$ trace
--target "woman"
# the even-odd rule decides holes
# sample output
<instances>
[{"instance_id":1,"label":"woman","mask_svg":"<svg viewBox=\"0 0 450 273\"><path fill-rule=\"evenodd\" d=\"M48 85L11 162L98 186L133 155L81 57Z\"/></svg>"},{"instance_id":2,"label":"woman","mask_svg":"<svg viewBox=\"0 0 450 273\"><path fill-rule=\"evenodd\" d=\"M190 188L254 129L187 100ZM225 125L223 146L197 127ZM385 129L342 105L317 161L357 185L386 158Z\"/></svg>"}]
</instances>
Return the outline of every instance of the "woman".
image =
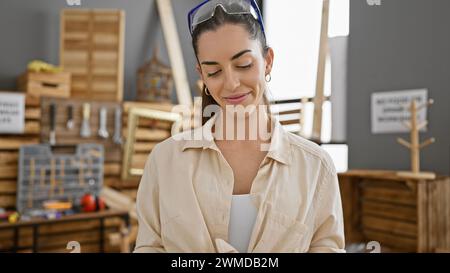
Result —
<instances>
[{"instance_id":1,"label":"woman","mask_svg":"<svg viewBox=\"0 0 450 273\"><path fill-rule=\"evenodd\" d=\"M201 127L173 137L157 145L149 156L139 187L137 201L139 228L135 252L344 252L344 240L342 211L337 176L331 159L319 146L296 135L286 132L268 111L259 111L268 104L266 93L274 58L273 49L267 46L261 14L255 2L248 0L213 0L204 2L189 13L189 24L193 46L198 61L197 69L205 85L203 95L203 114L212 112L207 106L215 106L221 110L205 121ZM268 132L255 135L255 127L257 132Z\"/></svg>"}]
</instances>

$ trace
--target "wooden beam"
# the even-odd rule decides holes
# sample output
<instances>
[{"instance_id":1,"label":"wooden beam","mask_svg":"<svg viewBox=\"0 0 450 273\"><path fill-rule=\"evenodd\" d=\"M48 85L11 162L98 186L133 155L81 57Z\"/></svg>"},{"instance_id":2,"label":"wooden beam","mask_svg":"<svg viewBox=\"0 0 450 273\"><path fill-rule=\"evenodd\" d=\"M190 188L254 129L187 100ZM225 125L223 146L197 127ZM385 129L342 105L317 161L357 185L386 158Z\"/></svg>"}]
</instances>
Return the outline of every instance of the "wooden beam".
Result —
<instances>
[{"instance_id":1,"label":"wooden beam","mask_svg":"<svg viewBox=\"0 0 450 273\"><path fill-rule=\"evenodd\" d=\"M185 65L182 53L181 46L179 39L174 15L171 2L170 0L157 0L157 5L160 19L171 65L179 104L190 106L192 106L192 98L185 68Z\"/></svg>"},{"instance_id":2,"label":"wooden beam","mask_svg":"<svg viewBox=\"0 0 450 273\"><path fill-rule=\"evenodd\" d=\"M326 61L328 54L328 35L329 13L329 0L323 0L322 16L321 29L320 41L319 56L317 72L316 83L316 91L314 99L314 111L312 139L321 140L322 118L322 110L324 99L324 87L325 79Z\"/></svg>"}]
</instances>

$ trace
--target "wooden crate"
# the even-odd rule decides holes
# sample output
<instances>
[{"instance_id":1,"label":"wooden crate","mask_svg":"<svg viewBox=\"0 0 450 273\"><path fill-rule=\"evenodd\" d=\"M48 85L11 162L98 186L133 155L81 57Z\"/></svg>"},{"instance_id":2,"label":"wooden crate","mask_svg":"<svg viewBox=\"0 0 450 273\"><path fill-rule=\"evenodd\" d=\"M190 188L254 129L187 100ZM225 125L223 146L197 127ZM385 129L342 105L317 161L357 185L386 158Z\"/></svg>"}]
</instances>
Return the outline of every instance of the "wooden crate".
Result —
<instances>
[{"instance_id":1,"label":"wooden crate","mask_svg":"<svg viewBox=\"0 0 450 273\"><path fill-rule=\"evenodd\" d=\"M18 164L19 149L21 145L32 144L38 144L39 142L40 123L39 119L41 114L39 104L39 98L30 94L26 94L25 117L25 130L23 134L13 134L15 135L7 134L0 134L0 208L15 209L16 205L16 192L17 186Z\"/></svg>"},{"instance_id":2,"label":"wooden crate","mask_svg":"<svg viewBox=\"0 0 450 273\"><path fill-rule=\"evenodd\" d=\"M19 90L38 97L42 96L61 97L66 98L70 97L71 79L70 73L66 72L49 73L37 72L29 72L27 71L20 76L18 82Z\"/></svg>"},{"instance_id":3,"label":"wooden crate","mask_svg":"<svg viewBox=\"0 0 450 273\"><path fill-rule=\"evenodd\" d=\"M121 10L81 9L66 9L61 12L60 57L60 64L68 71L72 73L71 95L75 98L114 101L122 101L123 97L123 82L124 48L125 13Z\"/></svg>"},{"instance_id":4,"label":"wooden crate","mask_svg":"<svg viewBox=\"0 0 450 273\"><path fill-rule=\"evenodd\" d=\"M435 252L441 249L450 249L450 177L441 176L433 180L411 179L397 176L394 171L383 171L353 170L339 175L340 186L344 213L345 235L347 244L376 241L381 243L382 252L384 248L394 252Z\"/></svg>"}]
</instances>

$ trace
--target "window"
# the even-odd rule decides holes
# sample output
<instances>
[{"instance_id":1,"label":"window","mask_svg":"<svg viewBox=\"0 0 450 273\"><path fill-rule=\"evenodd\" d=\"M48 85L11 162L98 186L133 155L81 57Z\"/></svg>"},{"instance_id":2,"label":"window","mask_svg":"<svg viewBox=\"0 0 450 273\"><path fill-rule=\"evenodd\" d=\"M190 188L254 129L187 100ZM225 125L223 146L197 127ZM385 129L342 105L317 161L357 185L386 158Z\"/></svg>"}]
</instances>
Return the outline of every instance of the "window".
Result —
<instances>
[{"instance_id":1,"label":"window","mask_svg":"<svg viewBox=\"0 0 450 273\"><path fill-rule=\"evenodd\" d=\"M269 45L275 49L275 63L272 73L272 80L269 84L272 100L282 100L299 99L305 97L312 99L315 94L317 67L319 50L322 8L322 1L314 0L265 0L264 5L264 14L267 36ZM349 0L330 0L329 31L329 37L348 36L349 32ZM331 101L326 101L323 106L322 138L322 142L329 142L331 138ZM307 138L312 135L313 109L313 103L309 102L305 109L305 123L304 133ZM325 87L325 96L329 98L331 94L331 65L329 57L326 64Z\"/></svg>"}]
</instances>

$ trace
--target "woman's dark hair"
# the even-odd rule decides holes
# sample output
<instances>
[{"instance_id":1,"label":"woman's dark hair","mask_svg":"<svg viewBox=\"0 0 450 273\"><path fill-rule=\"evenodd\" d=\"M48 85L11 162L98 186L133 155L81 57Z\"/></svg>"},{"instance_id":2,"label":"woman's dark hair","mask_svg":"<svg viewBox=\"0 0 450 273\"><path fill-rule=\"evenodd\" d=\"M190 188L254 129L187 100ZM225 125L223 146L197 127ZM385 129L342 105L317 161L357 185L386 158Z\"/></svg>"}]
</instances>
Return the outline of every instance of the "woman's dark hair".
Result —
<instances>
[{"instance_id":1,"label":"woman's dark hair","mask_svg":"<svg viewBox=\"0 0 450 273\"><path fill-rule=\"evenodd\" d=\"M241 25L247 30L250 36L250 39L259 41L262 49L262 53L265 58L269 49L267 45L266 38L258 21L254 19L251 15L247 14L232 15L227 13L219 6L217 6L214 12L214 16L210 19L196 26L192 35L192 43L195 54L197 58L197 62L199 62L198 57L198 41L201 34L207 31L215 31L221 26L228 23L229 24ZM206 85L203 83L202 94L202 116L204 111L207 106L212 104L219 105L212 96L206 95ZM263 98L265 104L269 106L269 101L265 92ZM202 117L203 126L210 117Z\"/></svg>"}]
</instances>

